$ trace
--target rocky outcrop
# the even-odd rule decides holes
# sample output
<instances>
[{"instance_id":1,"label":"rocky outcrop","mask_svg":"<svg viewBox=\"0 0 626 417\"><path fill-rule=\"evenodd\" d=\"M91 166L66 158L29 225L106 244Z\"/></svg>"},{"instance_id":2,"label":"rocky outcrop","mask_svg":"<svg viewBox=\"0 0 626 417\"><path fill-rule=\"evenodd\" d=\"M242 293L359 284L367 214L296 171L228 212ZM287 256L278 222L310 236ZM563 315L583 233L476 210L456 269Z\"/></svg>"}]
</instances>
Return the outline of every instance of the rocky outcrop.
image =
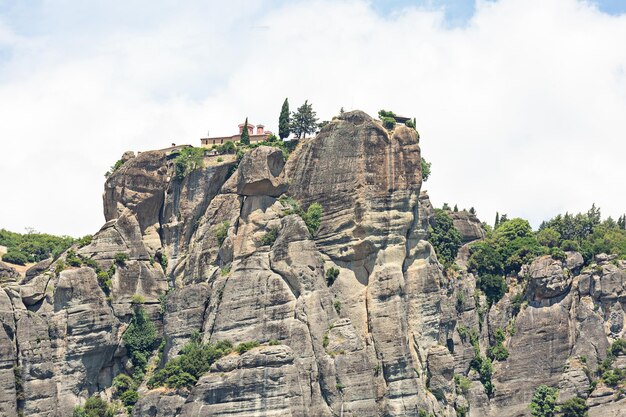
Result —
<instances>
[{"instance_id":1,"label":"rocky outcrop","mask_svg":"<svg viewBox=\"0 0 626 417\"><path fill-rule=\"evenodd\" d=\"M427 238L434 210L422 186L420 150L416 131L400 124L391 132L362 111L344 113L324 127L316 137L302 140L286 161L280 149L263 146L248 151L238 164L234 156L205 157L203 166L181 176L175 167L180 147L123 156L121 166L108 177L103 198L106 222L88 246L74 248L82 266L69 266L67 253L30 269L21 283L4 282L0 294L0 415L65 416L94 393L116 402L113 377L134 371L123 336L128 327L133 304L140 303L163 342L149 359L148 373L177 356L190 340L243 342L256 341L259 345L242 353L235 351L218 359L191 389L149 389L143 379L133 416L424 416L526 416L533 392L540 383L560 388L559 402L578 396L587 399L591 415L618 415L622 402L616 391L601 384L590 390L591 380L612 341L625 336L626 262L602 255L584 269L582 255L569 251L562 260L539 256L518 275L508 277L509 293L491 307L477 289L477 278L466 269L470 243L486 236L479 219L466 212L450 213L464 243L454 267L445 272ZM300 216L314 202L324 209L317 231ZM500 343L509 356L493 363L492 376L479 366Z\"/></svg>"},{"instance_id":2,"label":"rocky outcrop","mask_svg":"<svg viewBox=\"0 0 626 417\"><path fill-rule=\"evenodd\" d=\"M486 233L479 219L472 213L465 211L456 212L452 211L447 213L451 216L455 228L459 230L463 243L467 243L476 240L482 239L485 237Z\"/></svg>"},{"instance_id":3,"label":"rocky outcrop","mask_svg":"<svg viewBox=\"0 0 626 417\"><path fill-rule=\"evenodd\" d=\"M14 281L18 279L20 276L19 272L14 268L1 261L0 262L0 282Z\"/></svg>"}]
</instances>

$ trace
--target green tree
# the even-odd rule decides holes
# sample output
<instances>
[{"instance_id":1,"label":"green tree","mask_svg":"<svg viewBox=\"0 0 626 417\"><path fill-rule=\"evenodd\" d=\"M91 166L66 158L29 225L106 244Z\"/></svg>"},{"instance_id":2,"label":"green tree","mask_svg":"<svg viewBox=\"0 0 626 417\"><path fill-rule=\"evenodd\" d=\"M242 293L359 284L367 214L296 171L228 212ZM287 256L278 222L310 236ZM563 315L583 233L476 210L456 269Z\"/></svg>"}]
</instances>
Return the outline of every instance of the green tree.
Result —
<instances>
[{"instance_id":1,"label":"green tree","mask_svg":"<svg viewBox=\"0 0 626 417\"><path fill-rule=\"evenodd\" d=\"M440 262L446 266L450 266L454 261L461 245L461 237L460 233L454 226L452 218L448 215L446 211L442 209L435 209L435 214L433 224L429 229L429 241L433 246Z\"/></svg>"},{"instance_id":2,"label":"green tree","mask_svg":"<svg viewBox=\"0 0 626 417\"><path fill-rule=\"evenodd\" d=\"M285 97L281 110L279 118L279 137L282 139L288 138L291 132L290 127L290 115L288 99Z\"/></svg>"},{"instance_id":3,"label":"green tree","mask_svg":"<svg viewBox=\"0 0 626 417\"><path fill-rule=\"evenodd\" d=\"M113 408L104 400L97 396L92 396L86 400L85 405L82 407L79 406L74 409L73 413L73 417L113 417L115 412Z\"/></svg>"},{"instance_id":4,"label":"green tree","mask_svg":"<svg viewBox=\"0 0 626 417\"><path fill-rule=\"evenodd\" d=\"M245 145L249 145L250 143L250 141L248 129L248 118L246 117L241 135L240 142Z\"/></svg>"},{"instance_id":5,"label":"green tree","mask_svg":"<svg viewBox=\"0 0 626 417\"><path fill-rule=\"evenodd\" d=\"M130 357L134 365L139 371L143 372L147 363L148 355L155 346L157 339L156 329L146 313L139 303L134 303L133 308L133 315L129 325L122 338L127 349Z\"/></svg>"},{"instance_id":6,"label":"green tree","mask_svg":"<svg viewBox=\"0 0 626 417\"><path fill-rule=\"evenodd\" d=\"M291 130L299 139L306 136L307 133L314 133L318 127L316 113L312 108L312 105L307 101L292 114Z\"/></svg>"},{"instance_id":7,"label":"green tree","mask_svg":"<svg viewBox=\"0 0 626 417\"><path fill-rule=\"evenodd\" d=\"M559 246L560 240L560 234L554 229L550 227L546 227L537 233L537 241L542 245L551 248Z\"/></svg>"},{"instance_id":8,"label":"green tree","mask_svg":"<svg viewBox=\"0 0 626 417\"><path fill-rule=\"evenodd\" d=\"M575 397L564 402L561 408L561 412L563 417L588 417L588 407L585 400L579 397Z\"/></svg>"},{"instance_id":9,"label":"green tree","mask_svg":"<svg viewBox=\"0 0 626 417\"><path fill-rule=\"evenodd\" d=\"M558 390L555 388L549 387L545 385L540 385L534 392L530 405L531 415L534 417L554 417L558 411L558 407L556 405L558 394Z\"/></svg>"},{"instance_id":10,"label":"green tree","mask_svg":"<svg viewBox=\"0 0 626 417\"><path fill-rule=\"evenodd\" d=\"M421 161L421 167L422 179L425 183L429 178L431 173L431 163L427 162L422 156Z\"/></svg>"}]
</instances>

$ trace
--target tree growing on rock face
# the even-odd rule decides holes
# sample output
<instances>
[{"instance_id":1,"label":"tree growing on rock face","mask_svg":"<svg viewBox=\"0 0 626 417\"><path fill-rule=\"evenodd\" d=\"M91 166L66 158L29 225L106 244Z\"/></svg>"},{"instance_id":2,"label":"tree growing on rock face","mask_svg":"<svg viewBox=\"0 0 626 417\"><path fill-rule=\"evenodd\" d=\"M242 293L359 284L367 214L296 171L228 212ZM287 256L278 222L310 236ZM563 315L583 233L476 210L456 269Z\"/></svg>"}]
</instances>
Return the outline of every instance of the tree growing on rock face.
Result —
<instances>
[{"instance_id":1,"label":"tree growing on rock face","mask_svg":"<svg viewBox=\"0 0 626 417\"><path fill-rule=\"evenodd\" d=\"M241 135L240 142L245 145L249 145L250 143L250 141L248 129L248 118L246 117Z\"/></svg>"},{"instance_id":2,"label":"tree growing on rock face","mask_svg":"<svg viewBox=\"0 0 626 417\"><path fill-rule=\"evenodd\" d=\"M559 410L556 404L558 396L558 390L555 388L549 387L545 385L540 385L534 392L530 405L531 415L534 417L554 417Z\"/></svg>"},{"instance_id":3,"label":"tree growing on rock face","mask_svg":"<svg viewBox=\"0 0 626 417\"><path fill-rule=\"evenodd\" d=\"M458 250L461 245L461 237L460 233L454 226L452 218L442 209L435 209L435 213L433 226L429 228L429 240L433 246L440 262L445 266L450 266L455 260Z\"/></svg>"},{"instance_id":4,"label":"tree growing on rock face","mask_svg":"<svg viewBox=\"0 0 626 417\"><path fill-rule=\"evenodd\" d=\"M291 132L290 127L290 115L288 99L286 98L282 106L281 111L279 118L279 137L282 139L288 138Z\"/></svg>"},{"instance_id":5,"label":"tree growing on rock face","mask_svg":"<svg viewBox=\"0 0 626 417\"><path fill-rule=\"evenodd\" d=\"M316 113L312 108L312 105L307 101L292 114L291 129L298 139L305 137L307 133L310 134L315 132L318 127Z\"/></svg>"}]
</instances>

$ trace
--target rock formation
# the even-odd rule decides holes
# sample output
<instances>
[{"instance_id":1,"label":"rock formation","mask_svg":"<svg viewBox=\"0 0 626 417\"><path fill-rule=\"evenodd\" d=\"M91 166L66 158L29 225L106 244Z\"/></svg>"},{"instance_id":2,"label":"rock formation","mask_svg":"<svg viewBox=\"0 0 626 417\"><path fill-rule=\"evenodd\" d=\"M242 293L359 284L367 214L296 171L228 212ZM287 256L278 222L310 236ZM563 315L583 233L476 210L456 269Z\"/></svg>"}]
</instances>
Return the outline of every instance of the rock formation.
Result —
<instances>
[{"instance_id":1,"label":"rock formation","mask_svg":"<svg viewBox=\"0 0 626 417\"><path fill-rule=\"evenodd\" d=\"M563 261L541 256L524 268L503 299L488 310L485 297L476 292L476 278L464 268L468 249L460 250L456 273L445 272L427 238L434 211L426 194L420 192L422 184L419 141L415 130L399 125L391 133L363 112L353 111L335 118L315 137L303 140L285 162L281 150L262 146L247 152L238 165L234 157L207 164L180 179L175 174L176 149L124 155L123 164L106 181L103 199L106 222L87 247L72 248L84 263L78 268L67 264L68 253L32 269L21 282L5 281L0 292L0 416L67 417L92 394L112 400L114 376L134 371L123 335L128 328L134 305L140 302L164 343L150 360L149 373L177 355L196 334L205 342L257 342L258 346L219 358L191 389L149 389L143 379L133 416L457 416L525 416L534 390L540 383L560 387L560 402L576 396L587 398L591 416L621 415L626 405L618 390L606 386L590 389L590 377L604 358L611 341L624 336L624 309L626 305L626 262L604 259L583 270L580 254L571 251ZM471 366L477 355L485 355L498 330L507 329L503 344L510 354L506 360L494 363L492 380L496 390L487 394L484 378ZM450 213L466 244L483 238L486 232L474 214ZM313 203L321 204L323 213L319 230L312 230L300 214ZM515 297L527 300L521 306L514 303Z\"/></svg>"}]
</instances>

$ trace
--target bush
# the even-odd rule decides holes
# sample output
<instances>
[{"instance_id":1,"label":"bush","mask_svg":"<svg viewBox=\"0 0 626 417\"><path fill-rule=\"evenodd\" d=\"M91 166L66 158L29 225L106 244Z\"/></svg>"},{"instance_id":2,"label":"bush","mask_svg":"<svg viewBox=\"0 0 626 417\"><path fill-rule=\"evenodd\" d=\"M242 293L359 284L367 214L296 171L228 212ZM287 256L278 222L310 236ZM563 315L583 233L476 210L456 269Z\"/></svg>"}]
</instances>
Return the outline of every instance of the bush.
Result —
<instances>
[{"instance_id":1,"label":"bush","mask_svg":"<svg viewBox=\"0 0 626 417\"><path fill-rule=\"evenodd\" d=\"M77 256L74 250L71 249L67 251L65 261L67 264L73 267L80 267L82 263L81 259Z\"/></svg>"},{"instance_id":2,"label":"bush","mask_svg":"<svg viewBox=\"0 0 626 417\"><path fill-rule=\"evenodd\" d=\"M560 408L563 417L586 417L588 414L588 407L584 399L579 397L575 397L564 402Z\"/></svg>"},{"instance_id":3,"label":"bush","mask_svg":"<svg viewBox=\"0 0 626 417\"><path fill-rule=\"evenodd\" d=\"M617 356L621 354L626 354L626 340L620 338L620 339L615 340L612 344L610 348L610 351L613 356Z\"/></svg>"},{"instance_id":4,"label":"bush","mask_svg":"<svg viewBox=\"0 0 626 417\"><path fill-rule=\"evenodd\" d=\"M127 260L129 259L127 254L125 253L119 252L114 255L114 262L119 265L121 266L125 266Z\"/></svg>"},{"instance_id":5,"label":"bush","mask_svg":"<svg viewBox=\"0 0 626 417\"><path fill-rule=\"evenodd\" d=\"M561 243L560 248L564 251L580 251L580 246L576 241L570 240L565 240Z\"/></svg>"},{"instance_id":6,"label":"bush","mask_svg":"<svg viewBox=\"0 0 626 417\"><path fill-rule=\"evenodd\" d=\"M276 227L272 227L269 231L265 233L261 239L261 245L264 246L272 246L276 240L277 238L279 229Z\"/></svg>"},{"instance_id":7,"label":"bush","mask_svg":"<svg viewBox=\"0 0 626 417\"><path fill-rule=\"evenodd\" d=\"M425 182L429 179L431 172L431 166L432 164L428 162L422 157L421 160L421 168L422 178L423 182Z\"/></svg>"},{"instance_id":8,"label":"bush","mask_svg":"<svg viewBox=\"0 0 626 417\"><path fill-rule=\"evenodd\" d=\"M204 157L204 148L185 147L181 149L178 155L174 159L174 175L177 180L182 181L188 174L197 169L202 169Z\"/></svg>"},{"instance_id":9,"label":"bush","mask_svg":"<svg viewBox=\"0 0 626 417\"><path fill-rule=\"evenodd\" d=\"M228 231L230 227L230 222L228 221L224 221L215 227L215 229L214 234L216 238L219 245L221 246L225 240L228 235Z\"/></svg>"},{"instance_id":10,"label":"bush","mask_svg":"<svg viewBox=\"0 0 626 417\"><path fill-rule=\"evenodd\" d=\"M240 354L242 354L260 345L258 341L250 341L248 342L243 342L239 344L236 348L236 351Z\"/></svg>"},{"instance_id":11,"label":"bush","mask_svg":"<svg viewBox=\"0 0 626 417\"><path fill-rule=\"evenodd\" d=\"M321 224L321 219L323 212L322 206L318 203L312 203L308 208L306 212L302 217L311 235L315 234L319 228Z\"/></svg>"},{"instance_id":12,"label":"bush","mask_svg":"<svg viewBox=\"0 0 626 417\"><path fill-rule=\"evenodd\" d=\"M232 346L229 342L225 341L214 344L205 344L200 342L200 335L196 332L192 337L190 343L184 346L179 355L166 363L162 369L156 371L148 381L148 385L151 389L160 386L164 386L172 388L188 388L194 385L200 376L209 371L212 364L218 359L226 355L232 351Z\"/></svg>"},{"instance_id":13,"label":"bush","mask_svg":"<svg viewBox=\"0 0 626 417\"><path fill-rule=\"evenodd\" d=\"M108 403L97 396L92 396L86 400L84 407L76 406L73 412L73 417L113 417L115 413L114 408L108 404Z\"/></svg>"},{"instance_id":14,"label":"bush","mask_svg":"<svg viewBox=\"0 0 626 417\"><path fill-rule=\"evenodd\" d=\"M435 214L433 224L429 229L429 241L433 246L440 262L445 266L449 267L454 261L461 245L461 237L460 233L454 226L452 218L448 215L446 211L441 209L435 209Z\"/></svg>"},{"instance_id":15,"label":"bush","mask_svg":"<svg viewBox=\"0 0 626 417\"><path fill-rule=\"evenodd\" d=\"M28 257L22 253L9 250L7 253L2 256L2 261L10 263L20 265L24 265L29 262L28 261Z\"/></svg>"},{"instance_id":16,"label":"bush","mask_svg":"<svg viewBox=\"0 0 626 417\"><path fill-rule=\"evenodd\" d=\"M142 373L147 363L147 356L155 347L157 340L156 330L143 308L138 303L134 303L133 314L129 325L122 337L132 362ZM135 296L132 300L135 301Z\"/></svg>"},{"instance_id":17,"label":"bush","mask_svg":"<svg viewBox=\"0 0 626 417\"><path fill-rule=\"evenodd\" d=\"M531 415L534 417L554 417L558 411L558 407L555 405L558 397L558 390L555 388L549 387L545 385L540 385L534 392L530 405Z\"/></svg>"},{"instance_id":18,"label":"bush","mask_svg":"<svg viewBox=\"0 0 626 417\"><path fill-rule=\"evenodd\" d=\"M509 355L509 353L506 347L500 342L494 346L489 348L487 353L489 358L496 361L503 361L507 359Z\"/></svg>"},{"instance_id":19,"label":"bush","mask_svg":"<svg viewBox=\"0 0 626 417\"><path fill-rule=\"evenodd\" d=\"M506 293L508 288L505 280L502 276L498 275L494 275L488 274L479 277L477 284L478 288L484 292L487 298L488 304L491 305L498 302Z\"/></svg>"},{"instance_id":20,"label":"bush","mask_svg":"<svg viewBox=\"0 0 626 417\"><path fill-rule=\"evenodd\" d=\"M339 275L340 271L336 268L332 267L326 271L326 278L327 286L331 287Z\"/></svg>"},{"instance_id":21,"label":"bush","mask_svg":"<svg viewBox=\"0 0 626 417\"><path fill-rule=\"evenodd\" d=\"M383 117L381 120L384 127L389 130L393 130L395 128L396 124L396 122L395 118L391 117Z\"/></svg>"},{"instance_id":22,"label":"bush","mask_svg":"<svg viewBox=\"0 0 626 417\"><path fill-rule=\"evenodd\" d=\"M559 242L561 237L558 231L550 227L546 227L538 232L536 236L539 243L540 244L547 247L552 248L558 247Z\"/></svg>"},{"instance_id":23,"label":"bush","mask_svg":"<svg viewBox=\"0 0 626 417\"><path fill-rule=\"evenodd\" d=\"M138 401L139 397L138 392L135 390L128 390L123 393L120 397L120 399L125 406L132 406Z\"/></svg>"},{"instance_id":24,"label":"bush","mask_svg":"<svg viewBox=\"0 0 626 417\"><path fill-rule=\"evenodd\" d=\"M454 378L456 386L460 391L461 393L465 394L468 392L471 387L471 381L467 378L463 376L459 375L455 375Z\"/></svg>"},{"instance_id":25,"label":"bush","mask_svg":"<svg viewBox=\"0 0 626 417\"><path fill-rule=\"evenodd\" d=\"M567 257L566 253L564 251L557 247L553 247L552 249L551 247L550 253L551 257L555 260L566 261Z\"/></svg>"}]
</instances>

